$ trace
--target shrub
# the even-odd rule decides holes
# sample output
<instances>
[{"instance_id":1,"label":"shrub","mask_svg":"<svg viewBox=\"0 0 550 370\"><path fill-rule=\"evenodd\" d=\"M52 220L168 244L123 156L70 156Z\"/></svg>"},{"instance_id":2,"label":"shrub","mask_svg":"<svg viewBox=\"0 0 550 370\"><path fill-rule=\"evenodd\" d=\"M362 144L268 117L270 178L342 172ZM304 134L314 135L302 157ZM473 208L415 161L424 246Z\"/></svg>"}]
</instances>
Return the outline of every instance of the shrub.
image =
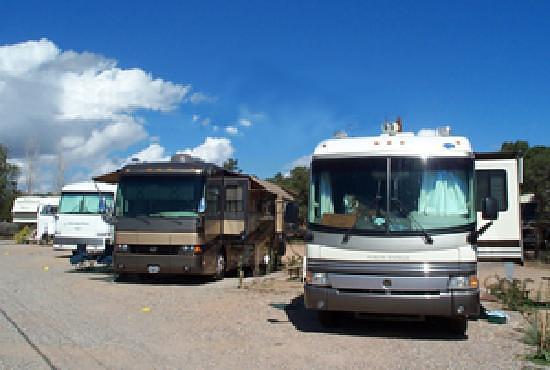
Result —
<instances>
[{"instance_id":1,"label":"shrub","mask_svg":"<svg viewBox=\"0 0 550 370\"><path fill-rule=\"evenodd\" d=\"M32 231L31 231L30 227L26 225L20 230L16 233L14 235L14 239L17 244L22 244L26 243L28 238L31 234Z\"/></svg>"}]
</instances>

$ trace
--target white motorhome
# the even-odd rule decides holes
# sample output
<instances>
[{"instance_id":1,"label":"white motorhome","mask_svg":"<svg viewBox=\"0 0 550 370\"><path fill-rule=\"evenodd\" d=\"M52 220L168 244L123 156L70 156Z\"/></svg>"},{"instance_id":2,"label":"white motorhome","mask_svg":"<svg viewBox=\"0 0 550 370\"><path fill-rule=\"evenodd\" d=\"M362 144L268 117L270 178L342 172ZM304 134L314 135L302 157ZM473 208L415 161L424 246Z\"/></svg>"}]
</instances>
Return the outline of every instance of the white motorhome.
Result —
<instances>
[{"instance_id":1,"label":"white motorhome","mask_svg":"<svg viewBox=\"0 0 550 370\"><path fill-rule=\"evenodd\" d=\"M523 262L523 244L520 196L520 187L523 181L523 160L516 153L506 152L496 152L494 153L475 153L476 195L477 227L481 228L491 222L490 227L478 238L477 249L479 261L504 261ZM482 200L487 197L492 197L497 201L499 216L498 220L491 221L483 220L481 216Z\"/></svg>"},{"instance_id":2,"label":"white motorhome","mask_svg":"<svg viewBox=\"0 0 550 370\"><path fill-rule=\"evenodd\" d=\"M48 197L41 200L38 208L37 217L37 226L36 239L38 242L43 241L47 241L51 240L54 236L55 232L55 216L57 213L60 197Z\"/></svg>"},{"instance_id":3,"label":"white motorhome","mask_svg":"<svg viewBox=\"0 0 550 370\"><path fill-rule=\"evenodd\" d=\"M12 209L12 219L14 223L34 225L37 223L37 219L38 209L41 203L45 203L59 197L39 196L18 196L14 201Z\"/></svg>"},{"instance_id":4,"label":"white motorhome","mask_svg":"<svg viewBox=\"0 0 550 370\"><path fill-rule=\"evenodd\" d=\"M95 255L103 253L107 246L113 246L114 231L113 226L106 223L103 219L103 214L113 209L117 186L98 182L83 182L64 186L62 190L61 199L57 216L56 229L54 240L54 250L73 250L73 257L80 255L85 259L90 255Z\"/></svg>"},{"instance_id":5,"label":"white motorhome","mask_svg":"<svg viewBox=\"0 0 550 370\"><path fill-rule=\"evenodd\" d=\"M310 232L305 261L305 304L308 309L317 310L320 321L326 325L332 323L336 313L343 311L384 314L434 316L448 317L451 329L462 334L467 330L467 317L479 315L479 294L477 272L476 239L483 230L476 230L476 218L474 176L474 154L467 137L450 136L450 128L446 127L438 130L423 130L417 135L401 132L401 122L384 125L382 135L374 137L341 137L324 141L316 147L312 157L308 224ZM484 218L497 219L495 199L488 198L484 200Z\"/></svg>"}]
</instances>

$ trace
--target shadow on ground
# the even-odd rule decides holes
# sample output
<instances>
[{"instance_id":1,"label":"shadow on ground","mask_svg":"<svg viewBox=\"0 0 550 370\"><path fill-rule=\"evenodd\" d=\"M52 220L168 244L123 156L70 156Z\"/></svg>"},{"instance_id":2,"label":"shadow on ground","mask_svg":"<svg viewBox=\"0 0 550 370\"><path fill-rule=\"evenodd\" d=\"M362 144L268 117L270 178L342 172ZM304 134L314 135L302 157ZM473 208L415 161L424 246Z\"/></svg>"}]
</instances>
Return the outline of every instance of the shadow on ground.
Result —
<instances>
[{"instance_id":1,"label":"shadow on ground","mask_svg":"<svg viewBox=\"0 0 550 370\"><path fill-rule=\"evenodd\" d=\"M209 277L199 276L171 275L132 274L125 275L121 277L114 273L112 267L99 265L99 266L76 268L64 271L65 273L72 274L90 274L89 280L109 282L119 284L128 284L160 286L179 285L193 286L204 285L215 282L215 280Z\"/></svg>"},{"instance_id":2,"label":"shadow on ground","mask_svg":"<svg viewBox=\"0 0 550 370\"><path fill-rule=\"evenodd\" d=\"M328 328L321 325L317 319L316 311L305 310L303 295L299 295L292 300L290 304L271 304L272 307L279 309L284 310L288 318L288 322L292 324L297 331L312 333L322 333L336 335L344 335L370 337L397 338L406 339L437 340L449 340L456 341L465 340L469 337L452 334L448 329L444 319L417 320L397 317L376 317L372 316L368 317L357 318L352 315L348 315L342 314L333 327ZM268 319L268 322L275 324L282 324L286 322L274 319Z\"/></svg>"}]
</instances>

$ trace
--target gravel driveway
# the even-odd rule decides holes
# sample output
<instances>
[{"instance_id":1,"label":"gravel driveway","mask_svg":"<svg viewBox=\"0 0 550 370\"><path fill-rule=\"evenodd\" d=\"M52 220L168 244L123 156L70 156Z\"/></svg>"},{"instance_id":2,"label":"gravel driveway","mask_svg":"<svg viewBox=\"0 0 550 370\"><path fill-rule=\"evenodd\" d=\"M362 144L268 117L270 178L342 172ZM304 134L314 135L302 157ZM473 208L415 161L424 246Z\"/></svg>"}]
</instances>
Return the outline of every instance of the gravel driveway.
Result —
<instances>
[{"instance_id":1,"label":"gravel driveway","mask_svg":"<svg viewBox=\"0 0 550 370\"><path fill-rule=\"evenodd\" d=\"M112 275L105 269L78 271L70 267L67 256L48 247L0 245L0 368L221 368L225 369L286 368L370 368L520 368L525 365L517 357L531 350L521 343L521 334L513 329L523 325L521 316L514 313L508 325L495 325L482 321L470 322L467 338L451 337L436 323L349 319L335 330L325 330L318 324L314 315L304 310L302 303L302 288L299 283L287 282L281 273L258 280L248 278L246 289L236 289L237 280L231 277L217 283L202 279L166 279L114 284Z\"/></svg>"}]
</instances>

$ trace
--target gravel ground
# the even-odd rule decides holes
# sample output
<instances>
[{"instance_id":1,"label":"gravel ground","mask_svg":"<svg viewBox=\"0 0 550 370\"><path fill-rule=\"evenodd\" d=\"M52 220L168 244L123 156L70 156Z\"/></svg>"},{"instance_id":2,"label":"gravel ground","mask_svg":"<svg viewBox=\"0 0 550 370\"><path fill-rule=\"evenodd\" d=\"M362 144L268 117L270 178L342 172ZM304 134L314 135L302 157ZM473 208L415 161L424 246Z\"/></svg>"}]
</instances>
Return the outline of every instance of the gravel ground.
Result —
<instances>
[{"instance_id":1,"label":"gravel ground","mask_svg":"<svg viewBox=\"0 0 550 370\"><path fill-rule=\"evenodd\" d=\"M467 338L451 337L436 323L348 319L335 330L325 330L317 322L315 316L303 309L300 283L286 281L281 273L260 279L246 278L246 289L236 289L237 280L231 277L217 283L202 279L166 279L114 284L112 275L105 269L79 271L71 268L66 255L46 247L0 244L0 368L222 368L226 369L269 368L423 368L520 368L528 364L518 357L532 350L521 343L521 334L516 330L524 325L521 315L513 313L507 325L494 325L482 320L470 322ZM481 265L482 269L493 273L499 270L491 265Z\"/></svg>"}]
</instances>

